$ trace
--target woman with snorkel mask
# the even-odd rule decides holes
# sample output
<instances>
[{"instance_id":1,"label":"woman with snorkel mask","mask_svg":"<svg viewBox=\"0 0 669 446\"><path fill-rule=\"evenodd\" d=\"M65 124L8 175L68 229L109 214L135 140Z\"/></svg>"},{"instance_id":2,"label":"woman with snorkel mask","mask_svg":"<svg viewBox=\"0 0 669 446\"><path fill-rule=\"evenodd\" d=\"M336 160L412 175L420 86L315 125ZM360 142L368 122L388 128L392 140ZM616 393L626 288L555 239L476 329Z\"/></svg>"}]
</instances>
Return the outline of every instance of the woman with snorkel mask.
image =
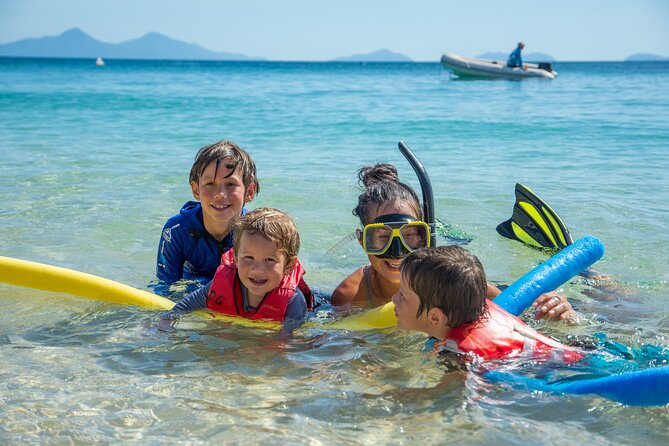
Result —
<instances>
[{"instance_id":1,"label":"woman with snorkel mask","mask_svg":"<svg viewBox=\"0 0 669 446\"><path fill-rule=\"evenodd\" d=\"M424 247L430 246L430 229L427 223L423 221L423 214L418 197L411 187L400 181L395 166L388 164L379 164L361 168L358 173L359 180L364 189L358 198L358 204L352 213L358 217L364 229L356 231L358 241L367 254L370 264L359 268L340 283L332 294L332 305L350 304L357 306L373 308L389 302L391 297L399 290L400 272L400 263L409 252Z\"/></svg>"},{"instance_id":2,"label":"woman with snorkel mask","mask_svg":"<svg viewBox=\"0 0 669 446\"><path fill-rule=\"evenodd\" d=\"M436 238L434 229L435 217L431 185L425 169L405 144L400 142L399 147L418 175L423 193L423 208L415 191L408 185L400 181L396 168L390 164L378 164L361 168L358 172L359 182L364 188L352 213L359 217L363 229L356 231L358 241L368 257L370 264L359 268L343 280L333 292L331 303L337 306L349 304L356 307L375 308L388 302L399 289L401 260L413 250L436 245ZM579 315L573 309L564 296L552 292L543 294L536 301L537 313L534 317L559 320L577 319ZM488 298L493 299L502 291L488 283Z\"/></svg>"}]
</instances>

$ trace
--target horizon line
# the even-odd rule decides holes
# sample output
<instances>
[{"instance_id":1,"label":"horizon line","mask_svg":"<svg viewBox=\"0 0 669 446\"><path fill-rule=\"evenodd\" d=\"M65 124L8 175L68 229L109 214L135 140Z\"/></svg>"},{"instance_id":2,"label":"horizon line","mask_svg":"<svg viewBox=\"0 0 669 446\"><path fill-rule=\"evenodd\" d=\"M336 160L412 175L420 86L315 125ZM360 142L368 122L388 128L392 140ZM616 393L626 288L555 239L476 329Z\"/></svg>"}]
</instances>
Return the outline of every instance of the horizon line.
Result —
<instances>
[{"instance_id":1,"label":"horizon line","mask_svg":"<svg viewBox=\"0 0 669 446\"><path fill-rule=\"evenodd\" d=\"M260 58L236 59L176 59L154 58L126 58L106 57L96 56L106 60L118 61L173 62L232 62L255 63L331 63L354 64L388 64L392 63L399 64L428 63L433 63L440 64L439 59L431 60L412 60L408 61L376 60L338 60L334 59L324 60L304 60L292 59L288 60ZM636 62L668 62L669 58L651 59L632 60L620 59L594 60L560 60L554 59L549 62L554 63L581 63ZM5 59L48 59L71 60L96 60L95 56L68 57L58 56L9 56L0 54L0 58ZM533 60L528 60L528 62L533 62Z\"/></svg>"}]
</instances>

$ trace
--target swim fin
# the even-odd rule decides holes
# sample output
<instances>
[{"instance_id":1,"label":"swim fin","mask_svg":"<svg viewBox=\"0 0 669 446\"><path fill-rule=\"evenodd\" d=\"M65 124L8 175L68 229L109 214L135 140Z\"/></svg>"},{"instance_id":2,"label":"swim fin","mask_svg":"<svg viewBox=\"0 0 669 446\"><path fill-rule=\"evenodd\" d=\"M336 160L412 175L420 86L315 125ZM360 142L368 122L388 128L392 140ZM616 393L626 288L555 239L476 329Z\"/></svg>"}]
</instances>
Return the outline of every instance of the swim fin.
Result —
<instances>
[{"instance_id":1,"label":"swim fin","mask_svg":"<svg viewBox=\"0 0 669 446\"><path fill-rule=\"evenodd\" d=\"M516 201L514 205L512 217L508 220L498 225L496 229L499 234L510 239L517 240L534 247L541 248L562 249L574 242L569 231L560 218L545 202L524 185L517 183L515 189Z\"/></svg>"}]
</instances>

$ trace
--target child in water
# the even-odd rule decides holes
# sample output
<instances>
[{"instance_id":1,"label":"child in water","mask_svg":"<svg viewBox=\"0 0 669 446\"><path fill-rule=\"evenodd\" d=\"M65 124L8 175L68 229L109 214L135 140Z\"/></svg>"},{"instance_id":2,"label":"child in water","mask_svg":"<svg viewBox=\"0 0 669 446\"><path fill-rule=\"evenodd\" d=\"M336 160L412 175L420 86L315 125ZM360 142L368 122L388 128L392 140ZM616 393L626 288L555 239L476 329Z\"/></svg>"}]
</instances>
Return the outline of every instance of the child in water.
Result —
<instances>
[{"instance_id":1,"label":"child in water","mask_svg":"<svg viewBox=\"0 0 669 446\"><path fill-rule=\"evenodd\" d=\"M402 263L400 289L392 298L399 328L424 332L431 336L430 343L434 354L455 353L478 366L480 362L510 358L522 361L522 374L515 366L512 372L502 364L493 364L498 370L491 371L489 366L480 367L487 382L502 382L521 388L561 394L596 394L628 405L663 406L668 404L669 368L660 366L666 363L666 347L645 345L640 349L633 349L615 342L603 343L604 351L592 352L564 345L534 330L487 298L485 270L475 256L458 245L419 249L406 256ZM563 363L567 367L555 367L556 363ZM546 362L552 363L550 368L544 367Z\"/></svg>"},{"instance_id":2,"label":"child in water","mask_svg":"<svg viewBox=\"0 0 669 446\"><path fill-rule=\"evenodd\" d=\"M332 305L351 305L370 308L378 307L390 301L393 295L398 292L400 285L400 263L407 254L419 248L427 247L429 243L429 228L423 221L422 211L417 194L410 186L400 181L395 167L390 164L379 164L361 168L358 173L359 181L364 188L358 199L358 204L353 211L353 215L358 216L363 229L357 231L359 243L368 255L369 265L361 267L342 281L332 293ZM535 317L539 319L567 320L578 319L578 315L564 297L553 292L540 295L533 305L537 310ZM487 284L487 299L493 299L501 292L497 287Z\"/></svg>"},{"instance_id":3,"label":"child in water","mask_svg":"<svg viewBox=\"0 0 669 446\"><path fill-rule=\"evenodd\" d=\"M156 275L160 282L169 284L183 278L207 281L211 279L219 265L222 254L232 248L233 238L232 230L235 219L247 211L242 207L252 200L259 190L255 164L247 152L233 142L225 140L200 148L191 169L189 179L193 196L198 201L190 201L184 204L179 213L168 220L163 228L157 255Z\"/></svg>"},{"instance_id":4,"label":"child in water","mask_svg":"<svg viewBox=\"0 0 669 446\"><path fill-rule=\"evenodd\" d=\"M424 332L436 339L435 350L476 356L486 360L490 360L525 355L535 358L558 359L567 362L578 362L584 357L577 350L559 343L537 332L487 298L487 286L485 272L477 257L459 246L443 246L418 250L406 256L401 265L400 289L392 298L400 328Z\"/></svg>"},{"instance_id":5,"label":"child in water","mask_svg":"<svg viewBox=\"0 0 669 446\"><path fill-rule=\"evenodd\" d=\"M280 321L301 321L313 306L313 295L303 279L304 271L297 257L300 245L299 233L292 219L285 213L273 208L259 208L249 212L235 223L233 249L225 253L212 281L179 301L171 311L166 314L165 319L175 319L186 313L207 308L213 311L229 315L237 315L254 320L258 319Z\"/></svg>"}]
</instances>

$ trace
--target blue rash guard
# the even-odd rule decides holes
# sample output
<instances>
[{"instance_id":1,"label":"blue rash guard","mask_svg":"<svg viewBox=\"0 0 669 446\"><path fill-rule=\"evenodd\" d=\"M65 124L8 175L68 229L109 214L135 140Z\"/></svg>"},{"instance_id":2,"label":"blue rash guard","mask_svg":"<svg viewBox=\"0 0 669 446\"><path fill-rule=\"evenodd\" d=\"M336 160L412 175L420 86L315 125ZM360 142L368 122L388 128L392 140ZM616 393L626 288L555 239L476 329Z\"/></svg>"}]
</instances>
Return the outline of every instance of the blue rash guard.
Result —
<instances>
[{"instance_id":1,"label":"blue rash guard","mask_svg":"<svg viewBox=\"0 0 669 446\"><path fill-rule=\"evenodd\" d=\"M516 49L511 52L508 58L507 62L507 66L510 67L521 67L522 69L523 64L521 54L521 49L522 48L518 47Z\"/></svg>"},{"instance_id":2,"label":"blue rash guard","mask_svg":"<svg viewBox=\"0 0 669 446\"><path fill-rule=\"evenodd\" d=\"M190 201L185 203L178 214L170 218L163 227L157 255L156 276L162 283L171 283L183 278L200 280L204 282L212 279L219 265L222 254L232 248L233 238L232 230L220 243L211 236L204 227L201 202ZM246 214L246 209L242 209L242 215Z\"/></svg>"}]
</instances>

